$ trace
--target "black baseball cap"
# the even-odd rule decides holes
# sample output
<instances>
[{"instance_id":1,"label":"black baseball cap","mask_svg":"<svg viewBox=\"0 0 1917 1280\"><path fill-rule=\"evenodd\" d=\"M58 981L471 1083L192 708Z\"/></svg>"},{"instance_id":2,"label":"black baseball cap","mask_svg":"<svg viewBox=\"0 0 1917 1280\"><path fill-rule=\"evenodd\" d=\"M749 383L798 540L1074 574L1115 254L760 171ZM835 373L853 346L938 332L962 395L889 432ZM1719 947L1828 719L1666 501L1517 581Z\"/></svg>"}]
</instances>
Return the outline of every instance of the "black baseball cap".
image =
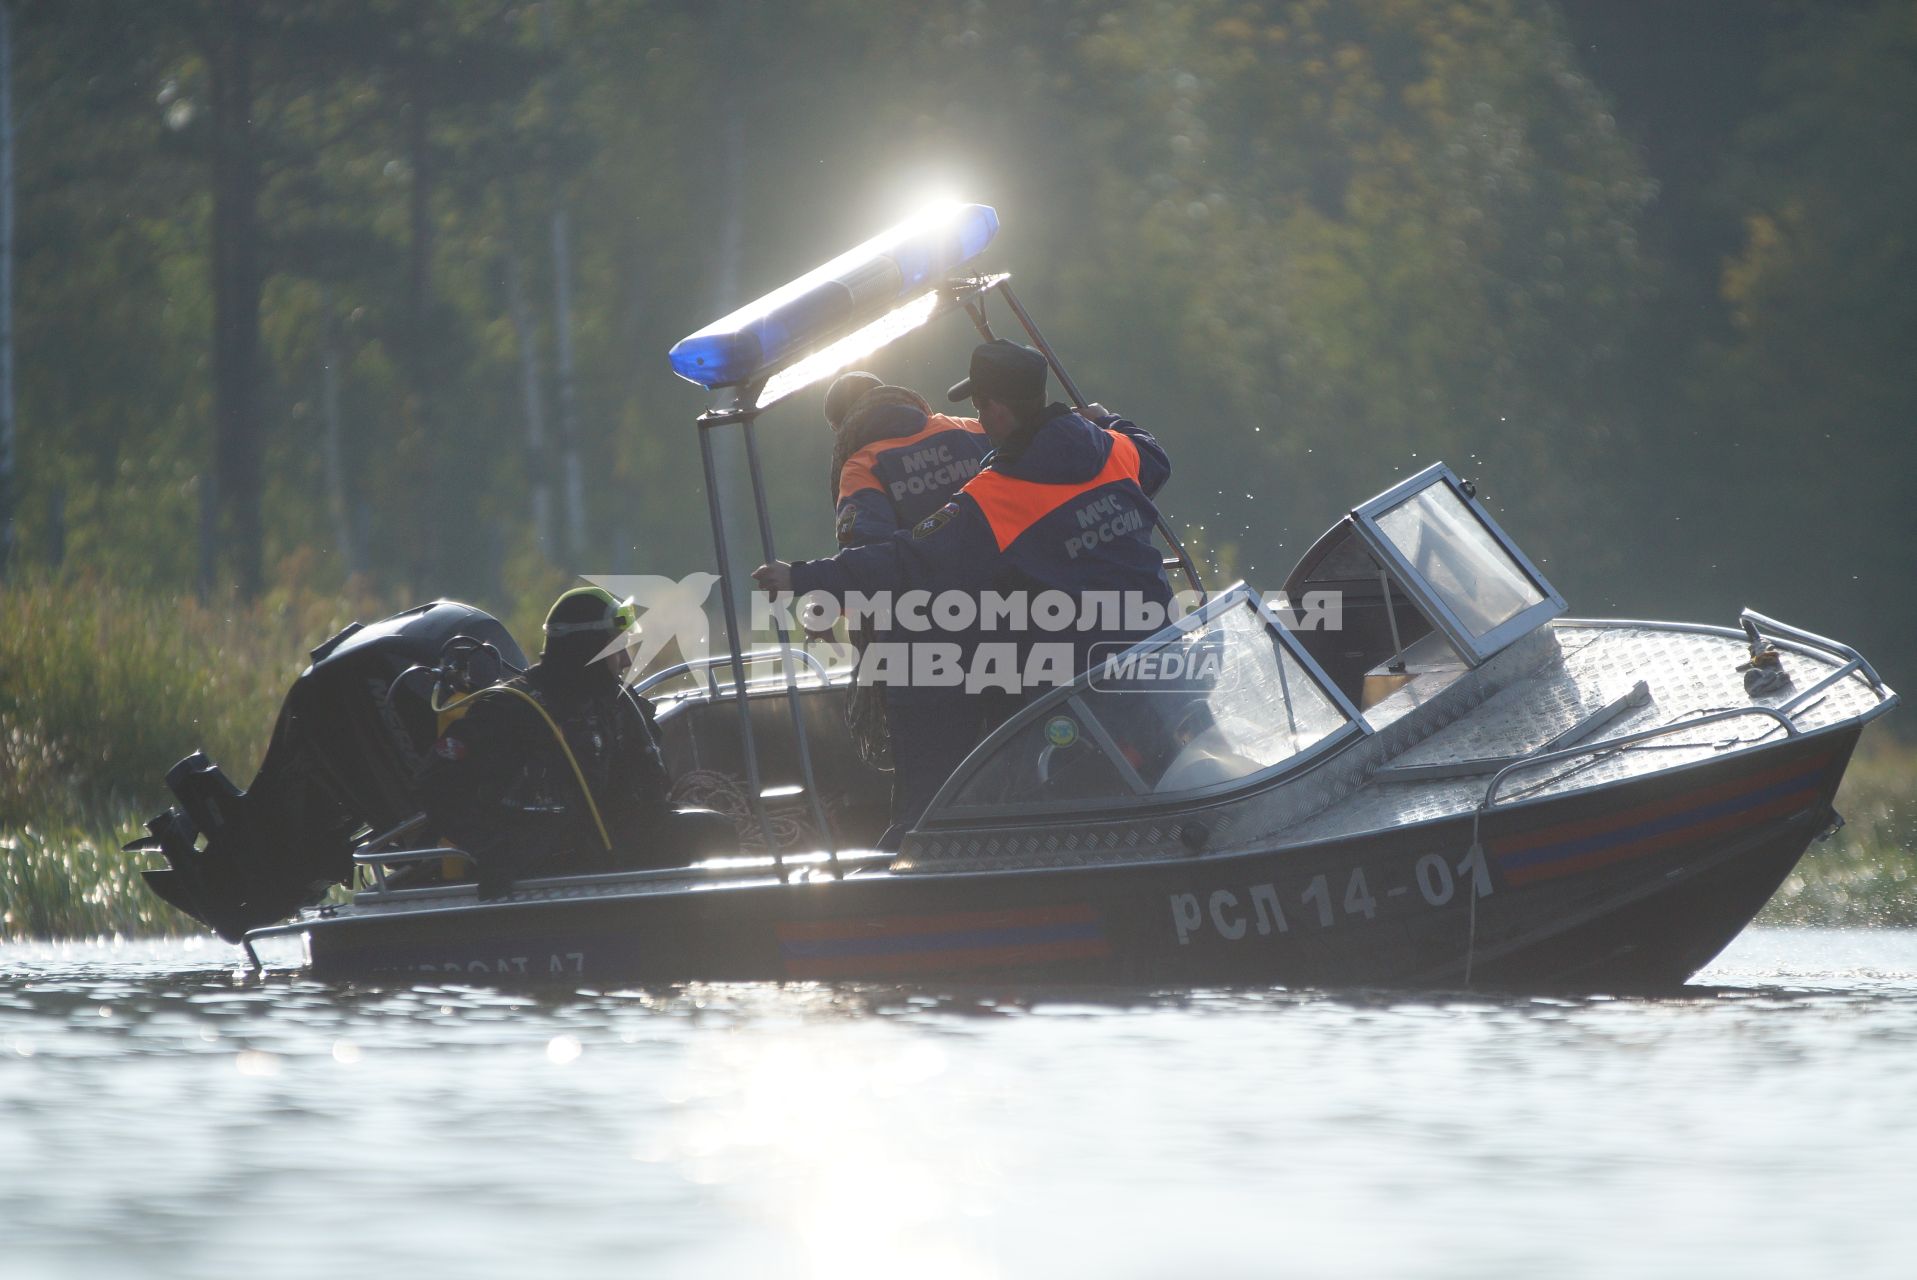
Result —
<instances>
[{"instance_id":1,"label":"black baseball cap","mask_svg":"<svg viewBox=\"0 0 1917 1280\"><path fill-rule=\"evenodd\" d=\"M851 371L840 375L831 385L825 394L824 413L829 424L835 431L839 428L855 404L866 392L883 385L883 380L870 372L862 371Z\"/></svg>"},{"instance_id":2,"label":"black baseball cap","mask_svg":"<svg viewBox=\"0 0 1917 1280\"><path fill-rule=\"evenodd\" d=\"M950 388L947 395L954 402L967 400L977 393L1004 402L1040 401L1044 395L1049 363L1039 351L1004 338L978 345L971 354L969 376Z\"/></svg>"}]
</instances>

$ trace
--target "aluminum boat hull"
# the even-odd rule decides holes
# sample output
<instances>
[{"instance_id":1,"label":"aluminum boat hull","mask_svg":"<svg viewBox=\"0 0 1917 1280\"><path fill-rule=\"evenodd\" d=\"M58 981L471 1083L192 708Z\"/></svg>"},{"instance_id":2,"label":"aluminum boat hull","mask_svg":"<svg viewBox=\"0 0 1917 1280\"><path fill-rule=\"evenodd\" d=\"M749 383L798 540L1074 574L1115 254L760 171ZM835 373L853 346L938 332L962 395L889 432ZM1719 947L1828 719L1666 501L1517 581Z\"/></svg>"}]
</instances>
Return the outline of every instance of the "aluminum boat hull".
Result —
<instances>
[{"instance_id":1,"label":"aluminum boat hull","mask_svg":"<svg viewBox=\"0 0 1917 1280\"><path fill-rule=\"evenodd\" d=\"M658 984L686 981L827 981L1105 984L1140 987L1240 985L1637 990L1676 987L1702 968L1750 922L1833 818L1832 800L1862 727L1855 723L1567 795L1500 806L1482 818L1454 817L1309 844L1117 865L968 872L870 873L806 882L610 883L604 878L528 891L493 903L449 894L369 910L351 907L301 922L313 977L414 981L431 974L489 983Z\"/></svg>"}]
</instances>

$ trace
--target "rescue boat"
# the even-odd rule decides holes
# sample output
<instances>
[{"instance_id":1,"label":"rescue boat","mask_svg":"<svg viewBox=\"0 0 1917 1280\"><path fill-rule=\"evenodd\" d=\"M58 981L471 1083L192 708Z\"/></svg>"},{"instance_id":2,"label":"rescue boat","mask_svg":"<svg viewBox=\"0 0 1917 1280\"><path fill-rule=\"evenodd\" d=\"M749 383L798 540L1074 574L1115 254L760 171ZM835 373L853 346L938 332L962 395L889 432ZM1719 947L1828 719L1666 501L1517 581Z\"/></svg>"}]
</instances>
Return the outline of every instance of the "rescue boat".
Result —
<instances>
[{"instance_id":1,"label":"rescue boat","mask_svg":"<svg viewBox=\"0 0 1917 1280\"><path fill-rule=\"evenodd\" d=\"M1146 640L1030 701L970 752L894 855L870 848L886 824L889 777L866 764L841 726L851 676L781 631L770 649L744 648L724 538L714 537L728 648L648 677L679 799L731 817L736 846L688 865L536 878L482 900L458 850L429 841L410 778L433 732L418 670L461 660L524 664L505 628L474 608L443 601L328 640L289 696L261 773L244 793L198 754L168 775L179 804L150 822L151 887L258 958L268 940L296 938L313 977L498 982L863 981L1639 990L1681 985L1746 927L1814 842L1842 825L1832 801L1863 727L1898 701L1864 657L1843 644L1746 609L1732 626L1578 618L1461 477L1439 463L1350 509L1269 596L1241 583L1210 592L1167 526L1167 560L1195 607ZM718 398L697 423L714 531L724 530L712 437L728 429L742 435L765 559L776 558L753 425L767 407L943 314L963 314L989 338L989 305L1001 305L1083 401L1003 276L966 270L998 229L992 210L964 205L895 229L681 342L672 363Z\"/></svg>"}]
</instances>

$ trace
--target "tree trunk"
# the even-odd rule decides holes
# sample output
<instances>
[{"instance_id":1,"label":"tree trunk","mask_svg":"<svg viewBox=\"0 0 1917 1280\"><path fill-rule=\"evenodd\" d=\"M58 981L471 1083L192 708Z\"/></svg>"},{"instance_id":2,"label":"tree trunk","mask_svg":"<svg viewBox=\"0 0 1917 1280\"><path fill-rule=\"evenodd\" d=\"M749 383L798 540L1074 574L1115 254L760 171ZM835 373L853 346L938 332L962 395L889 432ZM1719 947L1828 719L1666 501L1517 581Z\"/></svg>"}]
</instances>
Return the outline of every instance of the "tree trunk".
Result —
<instances>
[{"instance_id":1,"label":"tree trunk","mask_svg":"<svg viewBox=\"0 0 1917 1280\"><path fill-rule=\"evenodd\" d=\"M14 212L11 10L10 0L0 0L0 582L6 579L15 541L15 428L14 359L12 312Z\"/></svg>"},{"instance_id":2,"label":"tree trunk","mask_svg":"<svg viewBox=\"0 0 1917 1280\"><path fill-rule=\"evenodd\" d=\"M550 223L554 279L554 320L556 392L556 441L559 455L566 551L575 572L585 568L579 563L586 547L586 517L572 344L571 258L569 217L562 189L556 193ZM538 22L542 47L549 53L555 48L552 7L549 0L538 5Z\"/></svg>"},{"instance_id":3,"label":"tree trunk","mask_svg":"<svg viewBox=\"0 0 1917 1280\"><path fill-rule=\"evenodd\" d=\"M335 544L349 578L359 575L363 570L357 541L354 537L350 514L352 509L345 478L343 435L339 410L339 357L336 322L330 288L322 288L323 329L321 399L324 435L324 460L328 489L328 507L334 529Z\"/></svg>"},{"instance_id":4,"label":"tree trunk","mask_svg":"<svg viewBox=\"0 0 1917 1280\"><path fill-rule=\"evenodd\" d=\"M46 563L51 569L58 570L64 562L66 542L66 521L65 517L66 491L64 482L56 481L48 492L46 526Z\"/></svg>"},{"instance_id":5,"label":"tree trunk","mask_svg":"<svg viewBox=\"0 0 1917 1280\"><path fill-rule=\"evenodd\" d=\"M407 64L406 149L410 169L408 338L404 346L408 417L425 474L414 544L413 581L439 581L448 567L448 550L440 525L448 518L446 497L448 465L433 456L440 446L435 427L431 279L432 236L431 203L433 172L429 136L430 96L425 4L412 8L410 57Z\"/></svg>"},{"instance_id":6,"label":"tree trunk","mask_svg":"<svg viewBox=\"0 0 1917 1280\"><path fill-rule=\"evenodd\" d=\"M569 226L567 211L561 204L553 211L551 227L555 278L555 350L558 387L558 433L564 468L567 550L577 570L586 545L584 500L571 335L571 310Z\"/></svg>"},{"instance_id":7,"label":"tree trunk","mask_svg":"<svg viewBox=\"0 0 1917 1280\"><path fill-rule=\"evenodd\" d=\"M212 107L212 255L214 314L213 366L215 422L214 475L219 517L216 537L230 553L237 588L244 596L256 595L261 585L261 435L258 404L259 323L262 283L258 247L259 161L252 128L253 96L251 81L252 11L248 0L222 0L209 52Z\"/></svg>"},{"instance_id":8,"label":"tree trunk","mask_svg":"<svg viewBox=\"0 0 1917 1280\"><path fill-rule=\"evenodd\" d=\"M537 342L525 296L523 272L518 255L509 244L505 252L505 274L510 319L514 329L518 349L528 473L531 491L532 521L536 545L543 555L554 558L551 492L551 460L548 454L537 354Z\"/></svg>"},{"instance_id":9,"label":"tree trunk","mask_svg":"<svg viewBox=\"0 0 1917 1280\"><path fill-rule=\"evenodd\" d=\"M221 540L219 532L220 520L219 486L216 469L210 468L201 472L198 478L198 515L196 593L202 601L211 600L218 580Z\"/></svg>"}]
</instances>

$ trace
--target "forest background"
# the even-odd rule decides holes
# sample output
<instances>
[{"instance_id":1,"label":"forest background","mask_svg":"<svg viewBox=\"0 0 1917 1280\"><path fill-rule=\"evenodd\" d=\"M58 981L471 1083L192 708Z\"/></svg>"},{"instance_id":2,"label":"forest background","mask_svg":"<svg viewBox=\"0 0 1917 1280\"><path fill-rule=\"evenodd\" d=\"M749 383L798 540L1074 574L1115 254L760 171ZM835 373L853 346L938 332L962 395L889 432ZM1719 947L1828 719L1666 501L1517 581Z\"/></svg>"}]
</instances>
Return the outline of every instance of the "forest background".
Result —
<instances>
[{"instance_id":1,"label":"forest background","mask_svg":"<svg viewBox=\"0 0 1917 1280\"><path fill-rule=\"evenodd\" d=\"M1857 645L1895 686L1917 679L1912 341L1917 335L1917 5L1908 0L1116 0L986 0L913 7L854 0L148 0L4 0L6 314L0 410L0 850L47 876L45 852L159 808L166 764L204 745L244 780L304 651L345 621L448 595L498 611L530 645L542 606L577 573L682 575L713 564L691 420L706 402L665 366L673 341L944 194L995 205L1005 228L983 264L1005 270L1086 391L1161 435L1178 472L1162 502L1215 573L1274 589L1313 538L1353 504L1437 458L1468 476L1579 614L1731 622L1744 604ZM768 417L761 435L783 554L829 550L828 438L812 391ZM1874 759L1871 839L1910 881L1909 756L1887 744ZM969 337L954 327L881 358L880 374L931 391L961 376ZM742 527L734 565L758 559Z\"/></svg>"}]
</instances>

